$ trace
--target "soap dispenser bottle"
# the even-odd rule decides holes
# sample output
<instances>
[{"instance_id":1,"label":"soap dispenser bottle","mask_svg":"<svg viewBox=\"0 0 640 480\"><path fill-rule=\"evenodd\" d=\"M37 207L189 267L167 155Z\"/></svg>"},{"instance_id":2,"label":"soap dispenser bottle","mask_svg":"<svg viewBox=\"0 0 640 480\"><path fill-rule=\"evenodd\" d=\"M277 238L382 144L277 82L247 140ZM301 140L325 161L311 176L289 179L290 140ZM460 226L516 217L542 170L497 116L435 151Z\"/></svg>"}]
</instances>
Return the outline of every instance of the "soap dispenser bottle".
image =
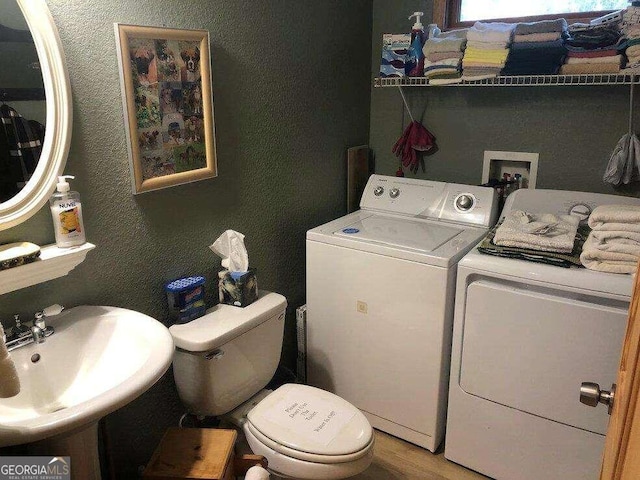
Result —
<instances>
[{"instance_id":1,"label":"soap dispenser bottle","mask_svg":"<svg viewBox=\"0 0 640 480\"><path fill-rule=\"evenodd\" d=\"M84 244L86 240L83 223L81 202L79 192L71 191L67 178L74 179L74 176L68 175L58 177L57 190L50 199L50 206L54 224L56 242L57 246L62 248L75 246Z\"/></svg>"},{"instance_id":2,"label":"soap dispenser bottle","mask_svg":"<svg viewBox=\"0 0 640 480\"><path fill-rule=\"evenodd\" d=\"M416 16L416 20L412 28L410 46L407 52L407 60L405 66L405 75L412 77L424 76L424 58L423 47L426 40L426 36L423 25L421 22L421 17L425 14L422 12L414 12L411 16L407 17L410 19Z\"/></svg>"}]
</instances>

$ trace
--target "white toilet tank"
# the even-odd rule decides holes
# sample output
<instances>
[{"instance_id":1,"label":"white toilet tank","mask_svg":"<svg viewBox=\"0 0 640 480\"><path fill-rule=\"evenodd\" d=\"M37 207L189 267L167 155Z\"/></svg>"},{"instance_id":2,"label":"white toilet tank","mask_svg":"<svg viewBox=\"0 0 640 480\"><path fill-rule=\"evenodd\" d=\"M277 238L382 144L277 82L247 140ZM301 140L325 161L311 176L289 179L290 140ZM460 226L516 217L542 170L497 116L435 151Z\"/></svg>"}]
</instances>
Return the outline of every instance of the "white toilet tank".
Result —
<instances>
[{"instance_id":1,"label":"white toilet tank","mask_svg":"<svg viewBox=\"0 0 640 480\"><path fill-rule=\"evenodd\" d=\"M179 395L189 412L198 415L218 416L229 412L265 387L275 373L281 354L285 314L287 303L285 297L276 293L260 291L258 300L244 308L220 304L208 310L204 316L185 324L171 326L170 330L176 346L173 362L173 373Z\"/></svg>"}]
</instances>

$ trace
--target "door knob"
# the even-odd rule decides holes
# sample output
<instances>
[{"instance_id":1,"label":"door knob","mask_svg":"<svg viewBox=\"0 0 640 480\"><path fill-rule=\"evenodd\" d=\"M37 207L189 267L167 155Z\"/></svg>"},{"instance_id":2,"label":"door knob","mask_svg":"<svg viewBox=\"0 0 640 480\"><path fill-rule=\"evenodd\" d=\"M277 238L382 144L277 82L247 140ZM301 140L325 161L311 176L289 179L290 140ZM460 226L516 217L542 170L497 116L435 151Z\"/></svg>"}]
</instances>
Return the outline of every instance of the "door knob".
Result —
<instances>
[{"instance_id":1,"label":"door knob","mask_svg":"<svg viewBox=\"0 0 640 480\"><path fill-rule=\"evenodd\" d=\"M602 403L608 406L608 413L610 416L613 408L615 394L616 384L613 384L610 391L600 390L600 386L598 384L590 382L583 382L580 389L580 402L591 407L596 407L598 403Z\"/></svg>"}]
</instances>

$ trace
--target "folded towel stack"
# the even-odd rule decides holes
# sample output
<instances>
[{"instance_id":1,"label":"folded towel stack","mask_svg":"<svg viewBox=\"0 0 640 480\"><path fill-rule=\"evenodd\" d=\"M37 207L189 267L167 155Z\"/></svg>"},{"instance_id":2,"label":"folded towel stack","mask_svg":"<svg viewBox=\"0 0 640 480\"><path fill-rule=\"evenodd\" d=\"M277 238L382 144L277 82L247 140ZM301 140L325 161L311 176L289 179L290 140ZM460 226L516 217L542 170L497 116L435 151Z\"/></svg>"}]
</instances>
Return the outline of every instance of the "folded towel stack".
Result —
<instances>
[{"instance_id":1,"label":"folded towel stack","mask_svg":"<svg viewBox=\"0 0 640 480\"><path fill-rule=\"evenodd\" d=\"M544 75L557 74L564 60L566 53L563 40L567 33L567 24L565 19L561 19L526 23L518 23L514 30L514 38L505 67L502 72L503 75Z\"/></svg>"},{"instance_id":2,"label":"folded towel stack","mask_svg":"<svg viewBox=\"0 0 640 480\"><path fill-rule=\"evenodd\" d=\"M495 22L491 23L476 22L467 32L467 45L462 62L463 68L462 80L476 80L496 77L505 65L513 31L515 24Z\"/></svg>"},{"instance_id":3,"label":"folded towel stack","mask_svg":"<svg viewBox=\"0 0 640 480\"><path fill-rule=\"evenodd\" d=\"M615 273L635 273L640 256L640 207L627 205L606 205L595 208L588 221L592 230L584 245L580 260L586 268L599 271Z\"/></svg>"},{"instance_id":4,"label":"folded towel stack","mask_svg":"<svg viewBox=\"0 0 640 480\"><path fill-rule=\"evenodd\" d=\"M570 215L557 216L552 214L537 214L520 211L513 211L508 214L496 232L493 241L497 246L516 247L539 251L562 253L571 253L573 250L580 219Z\"/></svg>"},{"instance_id":5,"label":"folded towel stack","mask_svg":"<svg viewBox=\"0 0 640 480\"><path fill-rule=\"evenodd\" d=\"M609 73L614 74L619 73L622 62L622 57L617 50L617 45L621 37L620 26L617 22L604 25L592 25L576 24L569 26L569 36L565 42L568 50L566 64L562 66L561 73L566 75L577 74L605 74Z\"/></svg>"},{"instance_id":6,"label":"folded towel stack","mask_svg":"<svg viewBox=\"0 0 640 480\"><path fill-rule=\"evenodd\" d=\"M621 31L625 41L620 44L620 51L624 53L626 58L625 68L622 69L621 73L637 74L640 69L640 7L629 6L623 15L622 27Z\"/></svg>"},{"instance_id":7,"label":"folded towel stack","mask_svg":"<svg viewBox=\"0 0 640 480\"><path fill-rule=\"evenodd\" d=\"M467 29L446 31L437 36L427 40L423 48L423 52L425 56L425 65L424 74L432 84L440 84L457 83L461 81L461 63L466 42Z\"/></svg>"}]
</instances>

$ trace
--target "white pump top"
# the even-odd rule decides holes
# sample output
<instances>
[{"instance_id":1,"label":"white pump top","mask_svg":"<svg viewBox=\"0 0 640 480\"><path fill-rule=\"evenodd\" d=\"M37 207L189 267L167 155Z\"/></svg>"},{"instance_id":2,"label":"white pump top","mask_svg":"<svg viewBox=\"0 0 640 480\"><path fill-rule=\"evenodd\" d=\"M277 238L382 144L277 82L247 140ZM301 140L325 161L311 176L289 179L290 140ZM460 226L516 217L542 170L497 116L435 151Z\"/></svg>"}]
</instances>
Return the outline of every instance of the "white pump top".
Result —
<instances>
[{"instance_id":1,"label":"white pump top","mask_svg":"<svg viewBox=\"0 0 640 480\"><path fill-rule=\"evenodd\" d=\"M414 12L413 14L408 17L408 19L410 19L414 17L416 17L416 21L413 26L411 30L424 30L423 24L421 22L421 18L424 14L424 12Z\"/></svg>"},{"instance_id":2,"label":"white pump top","mask_svg":"<svg viewBox=\"0 0 640 480\"><path fill-rule=\"evenodd\" d=\"M70 191L70 186L68 182L66 180L67 178L74 179L76 177L69 175L58 176L58 182L56 186L58 192L66 192Z\"/></svg>"}]
</instances>

